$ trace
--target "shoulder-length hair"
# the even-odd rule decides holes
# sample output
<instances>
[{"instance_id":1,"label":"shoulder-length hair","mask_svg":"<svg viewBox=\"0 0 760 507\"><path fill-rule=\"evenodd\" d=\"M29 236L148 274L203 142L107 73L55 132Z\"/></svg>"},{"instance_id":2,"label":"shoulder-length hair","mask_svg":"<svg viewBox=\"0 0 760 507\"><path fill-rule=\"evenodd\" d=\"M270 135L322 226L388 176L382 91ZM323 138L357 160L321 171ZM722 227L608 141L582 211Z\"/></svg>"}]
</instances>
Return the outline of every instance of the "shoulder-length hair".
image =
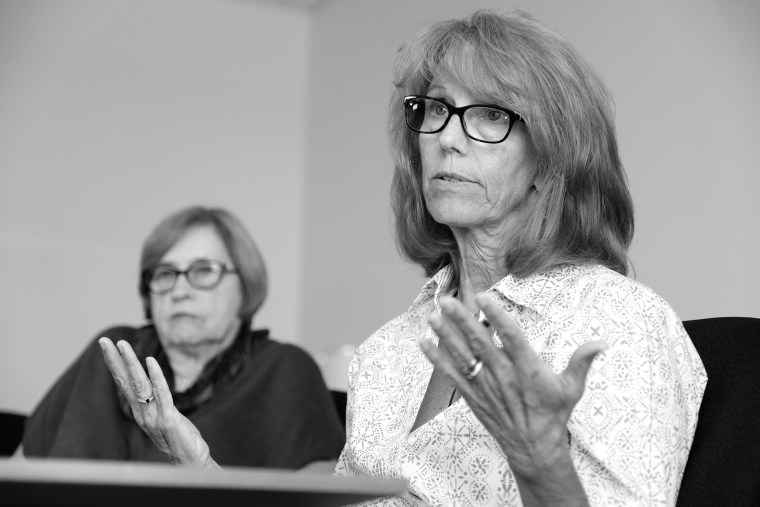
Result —
<instances>
[{"instance_id":1,"label":"shoulder-length hair","mask_svg":"<svg viewBox=\"0 0 760 507\"><path fill-rule=\"evenodd\" d=\"M406 127L402 101L406 95L425 94L434 77L445 77L464 87L475 100L502 105L518 112L525 120L530 141L535 151L533 166L529 168L534 196L523 201L517 234L505 248L504 262L508 273L523 277L563 264L599 263L623 274L628 272L627 250L634 232L634 209L617 148L612 100L603 82L577 52L562 37L520 12L506 16L479 10L468 19L440 22L416 34L401 47L396 61L388 127L390 149L395 165L391 194L397 244L402 254L422 267L428 277L450 263L458 275L460 259L454 236L448 227L435 221L427 210L422 191L421 168L418 135Z\"/></svg>"},{"instance_id":2,"label":"shoulder-length hair","mask_svg":"<svg viewBox=\"0 0 760 507\"><path fill-rule=\"evenodd\" d=\"M263 303L266 297L268 284L266 268L262 257L251 236L239 220L225 209L193 206L178 211L170 215L158 224L149 235L143 244L140 263L140 273L139 290L146 319L151 320L150 293L144 274L147 270L157 265L168 251L193 227L210 226L218 233L240 277L242 289L242 301L238 314L243 325L250 326L253 316Z\"/></svg>"}]
</instances>

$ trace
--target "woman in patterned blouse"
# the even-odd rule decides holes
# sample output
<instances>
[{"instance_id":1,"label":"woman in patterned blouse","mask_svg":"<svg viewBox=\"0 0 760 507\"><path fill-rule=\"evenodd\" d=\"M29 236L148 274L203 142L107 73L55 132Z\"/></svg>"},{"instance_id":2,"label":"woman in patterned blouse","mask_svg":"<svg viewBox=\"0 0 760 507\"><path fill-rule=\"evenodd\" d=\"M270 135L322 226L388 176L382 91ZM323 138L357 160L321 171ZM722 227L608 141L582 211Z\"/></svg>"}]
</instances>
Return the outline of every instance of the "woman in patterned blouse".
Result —
<instances>
[{"instance_id":1,"label":"woman in patterned blouse","mask_svg":"<svg viewBox=\"0 0 760 507\"><path fill-rule=\"evenodd\" d=\"M407 312L388 323L362 344L350 365L346 444L337 467L338 474L401 477L410 481L407 494L378 501L377 505L674 505L693 435L707 375L674 310L652 290L626 277L628 266L627 250L634 230L633 207L617 149L611 101L603 83L567 42L526 15L501 16L482 10L467 19L437 23L406 42L397 59L389 128L395 167L392 195L400 251L432 277Z\"/></svg>"},{"instance_id":2,"label":"woman in patterned blouse","mask_svg":"<svg viewBox=\"0 0 760 507\"><path fill-rule=\"evenodd\" d=\"M381 328L360 346L350 366L346 443L336 469L336 474L405 478L410 484L404 495L376 500L375 505L674 505L695 428L707 374L672 307L650 289L628 278L627 250L633 235L633 207L617 149L611 101L603 83L565 40L524 14L503 16L481 10L469 18L438 23L409 39L398 55L389 123L395 171L392 193L397 239L403 253L432 277L407 311ZM176 462L215 465L190 427L164 427L162 435ZM124 382L147 379L142 369L112 353L109 359ZM158 394L165 390L160 372L149 364L151 380Z\"/></svg>"}]
</instances>

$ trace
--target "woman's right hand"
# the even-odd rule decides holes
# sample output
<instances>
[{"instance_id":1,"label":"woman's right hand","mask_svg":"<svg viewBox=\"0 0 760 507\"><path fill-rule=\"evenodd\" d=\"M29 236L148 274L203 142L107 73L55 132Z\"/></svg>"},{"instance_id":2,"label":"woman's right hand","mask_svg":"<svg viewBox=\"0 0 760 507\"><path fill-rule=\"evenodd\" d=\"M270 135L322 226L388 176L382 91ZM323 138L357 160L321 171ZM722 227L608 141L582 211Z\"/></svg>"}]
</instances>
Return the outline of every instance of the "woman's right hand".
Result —
<instances>
[{"instance_id":1,"label":"woman's right hand","mask_svg":"<svg viewBox=\"0 0 760 507\"><path fill-rule=\"evenodd\" d=\"M110 338L102 337L99 342L105 361L117 385L128 401L137 424L151 439L162 453L166 455L172 463L204 467L218 467L211 457L208 445L201 436L197 428L175 408L168 384L156 360L150 356L146 360L148 371L147 375L129 344L123 340L114 345Z\"/></svg>"}]
</instances>

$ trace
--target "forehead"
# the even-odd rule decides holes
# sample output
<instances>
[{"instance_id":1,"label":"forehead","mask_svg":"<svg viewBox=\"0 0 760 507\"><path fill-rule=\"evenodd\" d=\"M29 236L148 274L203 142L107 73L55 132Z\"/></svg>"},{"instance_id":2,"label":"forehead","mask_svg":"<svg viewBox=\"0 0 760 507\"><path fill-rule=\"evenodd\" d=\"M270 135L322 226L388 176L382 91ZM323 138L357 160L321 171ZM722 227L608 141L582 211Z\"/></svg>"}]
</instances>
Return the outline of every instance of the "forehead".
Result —
<instances>
[{"instance_id":1,"label":"forehead","mask_svg":"<svg viewBox=\"0 0 760 507\"><path fill-rule=\"evenodd\" d=\"M468 29L461 33L455 33L448 37L443 38L426 48L422 57L424 62L420 68L428 84L437 79L447 79L460 85L476 100L512 104L520 94L520 77L525 69L512 44L497 33L483 33L477 30Z\"/></svg>"},{"instance_id":2,"label":"forehead","mask_svg":"<svg viewBox=\"0 0 760 507\"><path fill-rule=\"evenodd\" d=\"M209 259L223 261L230 261L230 257L222 239L214 227L208 225L192 227L186 231L174 245L165 253L161 259L161 263L167 263L174 264L182 268L194 261L200 259Z\"/></svg>"}]
</instances>

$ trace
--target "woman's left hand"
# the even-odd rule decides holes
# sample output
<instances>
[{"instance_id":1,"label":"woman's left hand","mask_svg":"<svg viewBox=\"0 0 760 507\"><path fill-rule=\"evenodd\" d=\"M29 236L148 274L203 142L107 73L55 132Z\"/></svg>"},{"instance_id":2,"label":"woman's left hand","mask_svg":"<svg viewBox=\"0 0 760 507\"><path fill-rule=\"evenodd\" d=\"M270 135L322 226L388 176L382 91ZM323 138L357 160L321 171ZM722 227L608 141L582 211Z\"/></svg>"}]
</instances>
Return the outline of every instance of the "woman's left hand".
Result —
<instances>
[{"instance_id":1,"label":"woman's left hand","mask_svg":"<svg viewBox=\"0 0 760 507\"><path fill-rule=\"evenodd\" d=\"M595 356L606 348L605 342L588 342L577 349L572 356L566 369L558 375L539 358L527 342L519 326L486 294L479 294L475 299L493 328L486 328L456 299L448 297L441 300L441 313L434 312L428 320L439 338L439 346L426 340L420 344L428 359L450 377L476 416L497 441L508 458L510 467L517 478L532 483L558 478L569 473L578 480L569 458L569 447L567 441L567 422L573 409L583 394L586 375ZM465 376L476 360L482 361L482 367L476 375L469 379ZM494 328L502 342L503 350L497 347L492 338Z\"/></svg>"}]
</instances>

